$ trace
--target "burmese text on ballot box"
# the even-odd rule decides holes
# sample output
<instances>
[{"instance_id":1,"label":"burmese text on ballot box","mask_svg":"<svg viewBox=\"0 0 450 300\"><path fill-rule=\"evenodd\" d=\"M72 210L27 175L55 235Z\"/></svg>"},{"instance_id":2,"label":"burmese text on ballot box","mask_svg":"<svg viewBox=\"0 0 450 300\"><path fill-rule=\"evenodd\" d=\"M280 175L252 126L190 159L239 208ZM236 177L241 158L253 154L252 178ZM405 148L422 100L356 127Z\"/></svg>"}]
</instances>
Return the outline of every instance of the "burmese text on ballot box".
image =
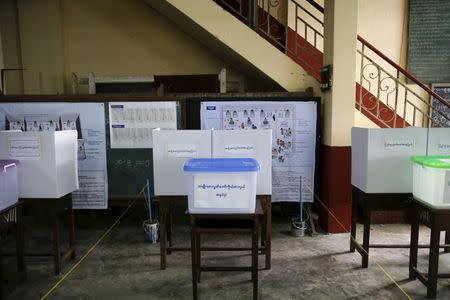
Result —
<instances>
[{"instance_id":1,"label":"burmese text on ballot box","mask_svg":"<svg viewBox=\"0 0 450 300\"><path fill-rule=\"evenodd\" d=\"M186 162L184 166L184 171L190 174L188 182L188 204L189 212L199 214L204 213L208 214L213 213L228 213L232 214L243 213L255 213L256 190L257 174L260 169L259 163L255 159L249 158L195 158Z\"/></svg>"}]
</instances>

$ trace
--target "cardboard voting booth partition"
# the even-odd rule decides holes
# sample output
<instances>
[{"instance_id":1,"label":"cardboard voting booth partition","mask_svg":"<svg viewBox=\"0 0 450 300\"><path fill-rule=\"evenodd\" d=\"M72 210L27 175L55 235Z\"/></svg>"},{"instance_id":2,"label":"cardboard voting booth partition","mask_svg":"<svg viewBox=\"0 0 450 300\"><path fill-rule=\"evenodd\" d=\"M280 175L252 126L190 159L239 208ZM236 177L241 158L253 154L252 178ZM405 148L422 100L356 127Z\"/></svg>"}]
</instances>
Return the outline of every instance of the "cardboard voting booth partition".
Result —
<instances>
[{"instance_id":1,"label":"cardboard voting booth partition","mask_svg":"<svg viewBox=\"0 0 450 300\"><path fill-rule=\"evenodd\" d=\"M241 158L253 158L257 160L260 166L260 170L257 175L257 180L256 193L259 195L272 195L272 129L266 130L213 130L212 134L213 146L213 157L218 158L230 158L234 157Z\"/></svg>"},{"instance_id":2,"label":"cardboard voting booth partition","mask_svg":"<svg viewBox=\"0 0 450 300\"><path fill-rule=\"evenodd\" d=\"M398 128L393 129L389 128L378 129L353 127L351 132L352 148L352 172L351 179L352 185L367 193L412 193L413 185L411 156L415 156L426 155L427 145L427 128Z\"/></svg>"},{"instance_id":3,"label":"cardboard voting booth partition","mask_svg":"<svg viewBox=\"0 0 450 300\"><path fill-rule=\"evenodd\" d=\"M184 163L193 158L253 158L257 160L261 168L257 176L256 194L261 195L271 195L272 191L272 158L271 154L272 138L272 130L250 130L246 131L224 130L153 130L153 162L155 195L164 196L188 195L188 176L183 170Z\"/></svg>"},{"instance_id":4,"label":"cardboard voting booth partition","mask_svg":"<svg viewBox=\"0 0 450 300\"><path fill-rule=\"evenodd\" d=\"M19 187L19 198L59 198L78 189L77 133L74 129L67 131L28 132L6 131L0 132L0 159L15 159L21 161L18 169Z\"/></svg>"},{"instance_id":5,"label":"cardboard voting booth partition","mask_svg":"<svg viewBox=\"0 0 450 300\"><path fill-rule=\"evenodd\" d=\"M153 161L154 183L155 195L162 196L167 196L188 195L188 175L183 170L184 163L192 158L211 158L211 130L163 130L155 129L153 132Z\"/></svg>"}]
</instances>

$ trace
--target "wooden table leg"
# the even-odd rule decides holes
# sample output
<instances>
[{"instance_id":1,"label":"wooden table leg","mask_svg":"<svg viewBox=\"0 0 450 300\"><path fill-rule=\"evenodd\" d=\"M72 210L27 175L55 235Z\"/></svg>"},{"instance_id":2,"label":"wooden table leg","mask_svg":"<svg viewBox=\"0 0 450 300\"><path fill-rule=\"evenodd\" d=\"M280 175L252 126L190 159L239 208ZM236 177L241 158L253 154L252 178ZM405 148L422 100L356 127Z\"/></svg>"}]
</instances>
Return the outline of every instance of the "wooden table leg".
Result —
<instances>
[{"instance_id":1,"label":"wooden table leg","mask_svg":"<svg viewBox=\"0 0 450 300\"><path fill-rule=\"evenodd\" d=\"M0 235L0 300L5 298L4 284L3 267L3 259L2 246L3 242Z\"/></svg>"},{"instance_id":2,"label":"wooden table leg","mask_svg":"<svg viewBox=\"0 0 450 300\"><path fill-rule=\"evenodd\" d=\"M448 245L450 244L450 230L446 230L445 233L445 244ZM449 253L450 252L450 248L444 248L444 252L447 253Z\"/></svg>"},{"instance_id":3,"label":"wooden table leg","mask_svg":"<svg viewBox=\"0 0 450 300\"><path fill-rule=\"evenodd\" d=\"M371 216L370 211L367 206L366 204L364 208L364 213L363 218L364 218L363 239L363 249L365 250L362 254L362 268L366 268L368 267L369 253L370 230L370 218Z\"/></svg>"},{"instance_id":4,"label":"wooden table leg","mask_svg":"<svg viewBox=\"0 0 450 300\"><path fill-rule=\"evenodd\" d=\"M198 276L197 265L197 256L198 258L197 251L201 250L196 248L199 246L196 243L196 241L195 218L191 216L190 220L191 230L191 249L192 271L192 277L193 295L193 299L196 300L198 299L198 281L197 274Z\"/></svg>"},{"instance_id":5,"label":"wooden table leg","mask_svg":"<svg viewBox=\"0 0 450 300\"><path fill-rule=\"evenodd\" d=\"M58 215L55 211L53 216L54 220L53 231L53 241L54 255L55 275L59 275L61 271L61 263L60 246L59 225L59 217Z\"/></svg>"},{"instance_id":6,"label":"wooden table leg","mask_svg":"<svg viewBox=\"0 0 450 300\"><path fill-rule=\"evenodd\" d=\"M160 265L161 269L166 269L166 249L167 233L166 229L167 223L166 217L167 217L166 201L161 196L159 204L160 227Z\"/></svg>"},{"instance_id":7,"label":"wooden table leg","mask_svg":"<svg viewBox=\"0 0 450 300\"><path fill-rule=\"evenodd\" d=\"M269 270L271 269L271 249L272 227L272 214L271 207L272 209L271 201L271 197L267 195L266 200L266 209L265 214L266 212L265 231L266 234L265 239L265 256L266 254L265 268Z\"/></svg>"},{"instance_id":8,"label":"wooden table leg","mask_svg":"<svg viewBox=\"0 0 450 300\"><path fill-rule=\"evenodd\" d=\"M409 278L410 280L414 280L417 278L415 269L417 268L418 245L419 229L419 221L416 214L418 212L414 211L412 215L411 227L410 248L409 272Z\"/></svg>"},{"instance_id":9,"label":"wooden table leg","mask_svg":"<svg viewBox=\"0 0 450 300\"><path fill-rule=\"evenodd\" d=\"M434 220L431 227L430 246L429 262L427 283L427 297L435 298L437 291L437 276L438 272L439 254L440 230L436 225Z\"/></svg>"},{"instance_id":10,"label":"wooden table leg","mask_svg":"<svg viewBox=\"0 0 450 300\"><path fill-rule=\"evenodd\" d=\"M68 209L68 215L69 225L68 223L69 229L69 245L71 253L70 257L72 260L75 259L76 255L76 250L75 235L74 212L72 206L72 200Z\"/></svg>"},{"instance_id":11,"label":"wooden table leg","mask_svg":"<svg viewBox=\"0 0 450 300\"><path fill-rule=\"evenodd\" d=\"M357 202L358 204L357 197L357 192L355 188L353 186L352 191L352 207L351 226L350 245L350 252L355 252L356 229L356 225L358 214L358 207Z\"/></svg>"},{"instance_id":12,"label":"wooden table leg","mask_svg":"<svg viewBox=\"0 0 450 300\"><path fill-rule=\"evenodd\" d=\"M252 270L253 292L253 299L256 300L258 297L258 247L259 221L258 216L254 216L254 225L252 235ZM266 259L266 263L267 265L267 261Z\"/></svg>"},{"instance_id":13,"label":"wooden table leg","mask_svg":"<svg viewBox=\"0 0 450 300\"><path fill-rule=\"evenodd\" d=\"M23 215L22 204L19 204L16 211L16 247L17 261L17 265L18 271L20 275L20 281L25 281L26 279L26 268L25 264L24 245L24 234L23 219Z\"/></svg>"}]
</instances>

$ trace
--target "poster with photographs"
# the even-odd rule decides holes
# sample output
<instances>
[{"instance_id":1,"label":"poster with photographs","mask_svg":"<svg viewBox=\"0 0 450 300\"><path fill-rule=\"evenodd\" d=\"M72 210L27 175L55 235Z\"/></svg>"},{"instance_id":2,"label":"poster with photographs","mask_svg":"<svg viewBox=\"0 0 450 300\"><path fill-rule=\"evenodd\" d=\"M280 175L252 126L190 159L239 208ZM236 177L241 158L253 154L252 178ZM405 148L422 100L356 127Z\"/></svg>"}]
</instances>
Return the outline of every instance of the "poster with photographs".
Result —
<instances>
[{"instance_id":1,"label":"poster with photographs","mask_svg":"<svg viewBox=\"0 0 450 300\"><path fill-rule=\"evenodd\" d=\"M231 102L201 102L201 129L210 129L239 130L272 129L272 138L273 142L272 149L272 202L284 201L291 202L299 202L301 189L302 193L303 202L313 202L316 137L317 107L316 102L278 102L266 101L248 102L235 101ZM300 190L300 176L303 183Z\"/></svg>"},{"instance_id":2,"label":"poster with photographs","mask_svg":"<svg viewBox=\"0 0 450 300\"><path fill-rule=\"evenodd\" d=\"M109 106L110 142L111 148L153 148L152 133L153 129L157 128L166 129L177 129L177 119L176 102L111 102L107 105Z\"/></svg>"},{"instance_id":3,"label":"poster with photographs","mask_svg":"<svg viewBox=\"0 0 450 300\"><path fill-rule=\"evenodd\" d=\"M2 103L0 106L0 130L45 131L76 130L78 133L78 165L79 183L80 189L72 193L73 205L73 209L107 209L108 197L106 152L105 121L104 103Z\"/></svg>"}]
</instances>

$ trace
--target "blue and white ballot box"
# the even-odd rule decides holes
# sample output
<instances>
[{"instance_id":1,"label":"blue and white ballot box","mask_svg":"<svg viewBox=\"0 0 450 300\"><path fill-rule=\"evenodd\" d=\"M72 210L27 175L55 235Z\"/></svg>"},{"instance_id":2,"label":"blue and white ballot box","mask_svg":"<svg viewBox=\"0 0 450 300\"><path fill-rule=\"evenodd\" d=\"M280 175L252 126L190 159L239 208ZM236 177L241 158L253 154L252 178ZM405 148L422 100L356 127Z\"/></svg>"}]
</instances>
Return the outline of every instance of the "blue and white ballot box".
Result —
<instances>
[{"instance_id":1,"label":"blue and white ballot box","mask_svg":"<svg viewBox=\"0 0 450 300\"><path fill-rule=\"evenodd\" d=\"M413 163L413 194L415 198L424 202L437 208L450 208L450 156L412 156L411 160Z\"/></svg>"},{"instance_id":2,"label":"blue and white ballot box","mask_svg":"<svg viewBox=\"0 0 450 300\"><path fill-rule=\"evenodd\" d=\"M17 168L19 164L19 160L0 160L0 210L2 210L16 203L17 203L19 191L18 186L18 172Z\"/></svg>"},{"instance_id":3,"label":"blue and white ballot box","mask_svg":"<svg viewBox=\"0 0 450 300\"><path fill-rule=\"evenodd\" d=\"M190 213L206 214L213 213L255 213L257 173L261 170L259 164L254 158L194 158L186 162L184 166L184 171L190 174L188 181L188 208Z\"/></svg>"}]
</instances>

